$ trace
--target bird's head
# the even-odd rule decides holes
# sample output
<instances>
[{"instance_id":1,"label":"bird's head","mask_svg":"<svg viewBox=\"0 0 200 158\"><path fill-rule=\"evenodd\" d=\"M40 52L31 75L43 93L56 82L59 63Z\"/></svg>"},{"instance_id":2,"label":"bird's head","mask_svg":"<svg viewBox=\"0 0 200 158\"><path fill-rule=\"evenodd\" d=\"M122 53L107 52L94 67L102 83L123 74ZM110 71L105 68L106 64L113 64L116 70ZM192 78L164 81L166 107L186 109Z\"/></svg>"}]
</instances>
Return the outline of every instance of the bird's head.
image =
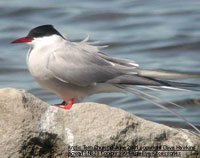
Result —
<instances>
[{"instance_id":1,"label":"bird's head","mask_svg":"<svg viewBox=\"0 0 200 158\"><path fill-rule=\"evenodd\" d=\"M57 36L55 37L60 37L65 38L51 25L43 25L32 29L28 34L27 36L19 38L19 39L12 41L13 45L15 43L26 43L31 45L32 43L40 41L38 42L45 41L47 44L51 38Z\"/></svg>"}]
</instances>

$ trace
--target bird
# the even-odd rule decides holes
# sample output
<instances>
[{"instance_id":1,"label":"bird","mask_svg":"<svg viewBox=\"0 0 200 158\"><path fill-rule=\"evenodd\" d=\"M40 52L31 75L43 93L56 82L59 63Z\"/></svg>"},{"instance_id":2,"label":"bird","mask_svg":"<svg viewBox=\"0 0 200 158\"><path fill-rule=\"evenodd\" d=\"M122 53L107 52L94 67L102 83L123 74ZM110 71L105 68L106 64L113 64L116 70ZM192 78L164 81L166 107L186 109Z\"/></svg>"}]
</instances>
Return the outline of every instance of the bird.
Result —
<instances>
[{"instance_id":1,"label":"bird","mask_svg":"<svg viewBox=\"0 0 200 158\"><path fill-rule=\"evenodd\" d=\"M172 113L183 120L200 134L200 130L182 116L161 104L154 102L152 98L160 100L162 99L135 88L133 86L138 86L152 90L158 90L155 88L162 88L182 90L195 90L200 87L198 84L184 83L170 80L176 79L200 77L200 74L177 72L173 71L142 69L135 61L109 56L100 51L107 46L98 46L91 42L89 42L89 37L79 42L71 42L55 29L53 25L47 24L45 25L38 26L29 31L27 36L15 40L11 43L26 43L29 45L29 49L26 60L30 73L43 89L47 89L63 99L63 103L57 105L64 109L70 109L74 103L75 100L79 100L85 97L96 93L115 92L122 92L127 91L135 94L143 99ZM181 106L169 101L167 102L179 107Z\"/></svg>"}]
</instances>

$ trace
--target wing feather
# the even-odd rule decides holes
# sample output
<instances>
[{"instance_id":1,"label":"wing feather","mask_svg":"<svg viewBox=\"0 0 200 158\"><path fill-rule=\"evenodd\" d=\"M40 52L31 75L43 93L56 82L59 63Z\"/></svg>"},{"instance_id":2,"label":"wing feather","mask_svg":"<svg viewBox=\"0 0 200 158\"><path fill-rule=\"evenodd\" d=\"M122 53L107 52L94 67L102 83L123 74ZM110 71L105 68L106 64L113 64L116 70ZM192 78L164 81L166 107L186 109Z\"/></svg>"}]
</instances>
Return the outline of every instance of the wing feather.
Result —
<instances>
[{"instance_id":1,"label":"wing feather","mask_svg":"<svg viewBox=\"0 0 200 158\"><path fill-rule=\"evenodd\" d=\"M47 67L53 74L56 78L66 82L72 83L81 86L86 86L97 83L102 82L106 82L106 81L114 78L121 75L122 73L121 71L117 69L108 61L107 61L94 53L89 52L83 49L81 49L75 45L71 43L67 43L64 47L57 48L54 52L50 54L48 61L49 61Z\"/></svg>"}]
</instances>

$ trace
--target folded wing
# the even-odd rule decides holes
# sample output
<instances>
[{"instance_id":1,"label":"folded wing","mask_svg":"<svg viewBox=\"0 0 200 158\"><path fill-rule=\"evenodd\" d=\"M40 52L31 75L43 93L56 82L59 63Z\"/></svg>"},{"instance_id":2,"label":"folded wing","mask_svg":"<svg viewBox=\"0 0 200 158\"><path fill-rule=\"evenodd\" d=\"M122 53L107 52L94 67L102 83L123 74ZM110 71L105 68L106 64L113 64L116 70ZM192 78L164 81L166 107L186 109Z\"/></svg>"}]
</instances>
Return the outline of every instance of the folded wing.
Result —
<instances>
[{"instance_id":1,"label":"folded wing","mask_svg":"<svg viewBox=\"0 0 200 158\"><path fill-rule=\"evenodd\" d=\"M128 71L129 68L128 68L124 66L116 65L112 62L105 59L100 56L96 55L96 53L89 52L79 48L72 44L71 45L54 50L49 57L47 67L53 74L56 78L61 80L65 82L72 83L81 86L86 86L97 83L105 82L116 77L123 75L125 71L124 70Z\"/></svg>"}]
</instances>

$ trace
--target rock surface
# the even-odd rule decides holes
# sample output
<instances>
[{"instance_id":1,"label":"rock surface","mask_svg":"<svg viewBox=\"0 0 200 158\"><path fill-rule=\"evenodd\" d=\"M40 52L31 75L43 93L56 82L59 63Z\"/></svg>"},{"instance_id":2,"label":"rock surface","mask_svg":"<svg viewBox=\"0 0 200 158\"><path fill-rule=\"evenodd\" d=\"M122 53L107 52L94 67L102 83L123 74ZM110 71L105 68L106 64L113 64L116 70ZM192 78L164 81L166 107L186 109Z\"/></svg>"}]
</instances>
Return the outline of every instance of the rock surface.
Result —
<instances>
[{"instance_id":1,"label":"rock surface","mask_svg":"<svg viewBox=\"0 0 200 158\"><path fill-rule=\"evenodd\" d=\"M143 154L143 157L148 156L154 157L157 155L149 155L157 152L157 154L171 154L169 157L174 157L172 154L181 157L186 157L188 155L196 157L200 149L200 137L191 133L187 130L171 128L167 126L142 119L117 108L113 108L105 105L94 103L82 103L76 104L69 110L64 110L47 104L23 90L19 90L10 88L0 89L0 157L5 158L9 157L13 158L24 157L32 157L36 158L43 157L67 157L75 155L77 157L92 153L95 158L95 154L111 157L111 154L121 154L122 157L130 157L130 154L135 154L134 158L138 154ZM187 151L173 151L176 149L186 150ZM167 153L157 149L168 150ZM101 147L102 150L94 150L94 147L100 149ZM147 151L149 148L155 152ZM115 152L109 150L115 148ZM194 150L196 151L188 151L189 149ZM107 152L103 149L108 149Z\"/></svg>"}]
</instances>

